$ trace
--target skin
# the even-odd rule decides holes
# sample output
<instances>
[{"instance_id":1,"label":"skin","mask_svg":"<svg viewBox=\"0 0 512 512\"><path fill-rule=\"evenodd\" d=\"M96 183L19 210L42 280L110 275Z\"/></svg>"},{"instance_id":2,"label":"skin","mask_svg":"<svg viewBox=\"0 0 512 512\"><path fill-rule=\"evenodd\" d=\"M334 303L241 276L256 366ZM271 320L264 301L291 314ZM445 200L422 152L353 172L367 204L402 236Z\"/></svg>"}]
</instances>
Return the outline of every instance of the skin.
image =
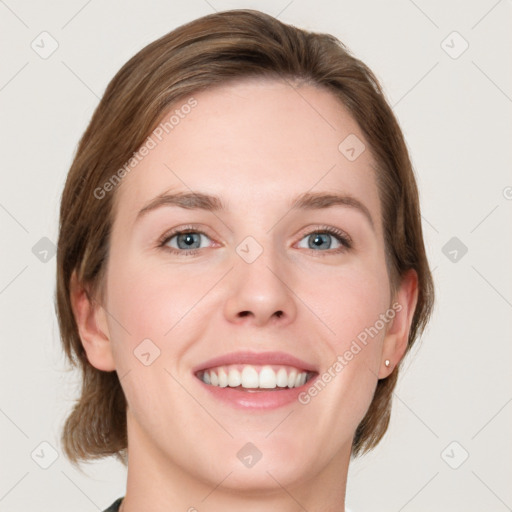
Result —
<instances>
[{"instance_id":1,"label":"skin","mask_svg":"<svg viewBox=\"0 0 512 512\"><path fill-rule=\"evenodd\" d=\"M387 377L403 356L417 297L417 277L413 270L404 277L396 297L391 297L385 259L381 212L372 154L362 132L344 106L327 90L303 85L296 89L281 81L249 79L195 93L198 104L123 180L117 195L103 305L88 302L82 288L73 280L72 301L80 333L90 364L103 371L117 371L128 402L127 417L129 447L128 482L122 512L175 510L209 512L279 510L342 511L353 434L369 407L378 379ZM296 403L271 411L255 413L232 408L208 396L190 369L212 357L239 350L285 351L327 370L365 328L371 327L395 300L402 308L308 405ZM219 195L229 208L224 211L212 212L164 206L135 221L138 212L157 194L191 190ZM343 206L314 210L290 210L289 202L301 193L331 191L355 196L370 210L375 229L357 209ZM178 252L177 237L165 247L158 247L158 240L166 231L192 223L204 233L198 253L186 256L169 252L170 244ZM307 248L319 226L331 226L351 235L353 248L339 252L339 242L329 235L320 248ZM351 133L365 143L367 149L354 161L349 161L337 147ZM263 253L252 263L245 262L234 249L249 235L261 245ZM161 355L147 367L133 353L142 340L150 338ZM263 458L251 468L246 468L235 455L248 441L257 446Z\"/></svg>"}]
</instances>

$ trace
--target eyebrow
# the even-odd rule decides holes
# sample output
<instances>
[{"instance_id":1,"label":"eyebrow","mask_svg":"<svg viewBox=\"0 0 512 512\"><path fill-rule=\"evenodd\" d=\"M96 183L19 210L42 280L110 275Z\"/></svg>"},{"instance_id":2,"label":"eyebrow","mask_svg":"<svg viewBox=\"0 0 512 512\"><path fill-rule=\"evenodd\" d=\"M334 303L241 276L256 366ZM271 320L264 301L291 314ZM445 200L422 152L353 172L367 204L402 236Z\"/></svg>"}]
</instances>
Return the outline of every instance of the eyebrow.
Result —
<instances>
[{"instance_id":1,"label":"eyebrow","mask_svg":"<svg viewBox=\"0 0 512 512\"><path fill-rule=\"evenodd\" d=\"M164 193L157 196L150 201L141 209L137 215L136 221L150 212L158 208L165 206L176 206L185 209L198 209L213 212L223 210L227 210L226 206L220 197L195 191L192 192ZM317 192L315 193L307 192L300 195L293 200L289 206L290 209L309 210L324 209L336 206L340 206L352 208L363 214L374 231L375 228L374 222L369 210L361 201L350 195L345 195L335 194L328 192Z\"/></svg>"},{"instance_id":2,"label":"eyebrow","mask_svg":"<svg viewBox=\"0 0 512 512\"><path fill-rule=\"evenodd\" d=\"M375 229L374 221L369 210L361 201L350 195L343 195L324 192L320 192L314 193L308 192L298 196L292 203L291 208L309 210L329 208L335 206L339 206L350 207L363 214L368 221L372 229Z\"/></svg>"}]
</instances>

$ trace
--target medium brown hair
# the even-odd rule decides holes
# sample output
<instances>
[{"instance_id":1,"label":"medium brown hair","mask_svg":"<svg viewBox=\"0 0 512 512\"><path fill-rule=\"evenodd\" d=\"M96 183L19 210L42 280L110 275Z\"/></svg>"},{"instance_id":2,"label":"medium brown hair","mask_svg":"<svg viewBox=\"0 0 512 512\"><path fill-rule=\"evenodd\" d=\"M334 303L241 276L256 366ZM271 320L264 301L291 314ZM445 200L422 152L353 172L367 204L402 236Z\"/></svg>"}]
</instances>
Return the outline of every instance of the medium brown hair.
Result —
<instances>
[{"instance_id":1,"label":"medium brown hair","mask_svg":"<svg viewBox=\"0 0 512 512\"><path fill-rule=\"evenodd\" d=\"M125 464L127 454L126 401L117 373L98 370L89 363L80 338L70 300L70 279L74 272L91 301L101 300L109 251L109 238L115 210L116 191L108 192L100 200L94 192L115 175L140 147L166 112L178 101L204 89L245 78L267 77L326 88L345 105L363 132L377 165L376 176L381 204L388 272L393 295L407 269L414 269L418 277L418 299L409 333L407 353L428 322L434 303L433 281L424 249L418 192L411 163L401 130L374 74L334 36L302 30L255 10L230 10L206 16L181 26L143 48L123 66L109 84L80 142L62 193L57 260L56 308L64 350L72 366L79 366L82 378L81 394L64 425L61 439L65 453L72 463L114 455ZM400 363L389 376L378 381L371 405L355 433L351 456L360 455L374 448L388 429L393 393L399 373Z\"/></svg>"}]
</instances>

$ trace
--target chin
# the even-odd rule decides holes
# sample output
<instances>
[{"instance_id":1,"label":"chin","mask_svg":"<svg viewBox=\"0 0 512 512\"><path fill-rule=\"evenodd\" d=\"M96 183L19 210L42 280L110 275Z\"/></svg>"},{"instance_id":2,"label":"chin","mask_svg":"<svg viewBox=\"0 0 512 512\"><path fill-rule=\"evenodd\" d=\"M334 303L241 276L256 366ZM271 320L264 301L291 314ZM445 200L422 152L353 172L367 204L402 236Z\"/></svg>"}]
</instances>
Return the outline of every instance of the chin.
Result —
<instances>
[{"instance_id":1,"label":"chin","mask_svg":"<svg viewBox=\"0 0 512 512\"><path fill-rule=\"evenodd\" d=\"M284 487L289 488L302 482L309 479L311 468L305 468L298 464L296 459L287 461L281 460L275 464L270 464L266 462L262 459L251 468L245 468L241 464L230 468L226 468L226 476L231 470L231 474L223 481L222 485L223 489L231 491L235 493L242 493L249 496L261 497L266 494L271 495L278 492L281 493Z\"/></svg>"}]
</instances>

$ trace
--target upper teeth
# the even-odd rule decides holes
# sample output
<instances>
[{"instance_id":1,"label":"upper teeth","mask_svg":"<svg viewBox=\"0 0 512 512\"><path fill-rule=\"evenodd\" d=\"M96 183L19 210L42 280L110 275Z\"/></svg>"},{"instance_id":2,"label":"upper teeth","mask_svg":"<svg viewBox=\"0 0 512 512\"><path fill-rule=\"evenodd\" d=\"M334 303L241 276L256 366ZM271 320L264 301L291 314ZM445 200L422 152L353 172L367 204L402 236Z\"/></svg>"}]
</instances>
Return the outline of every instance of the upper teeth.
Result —
<instances>
[{"instance_id":1,"label":"upper teeth","mask_svg":"<svg viewBox=\"0 0 512 512\"><path fill-rule=\"evenodd\" d=\"M245 388L263 388L270 389L278 387L287 387L291 388L301 386L305 383L308 377L308 372L291 367L266 365L261 367L250 365L230 365L209 369L200 374L201 380L207 384L220 387L236 387L241 386Z\"/></svg>"}]
</instances>

